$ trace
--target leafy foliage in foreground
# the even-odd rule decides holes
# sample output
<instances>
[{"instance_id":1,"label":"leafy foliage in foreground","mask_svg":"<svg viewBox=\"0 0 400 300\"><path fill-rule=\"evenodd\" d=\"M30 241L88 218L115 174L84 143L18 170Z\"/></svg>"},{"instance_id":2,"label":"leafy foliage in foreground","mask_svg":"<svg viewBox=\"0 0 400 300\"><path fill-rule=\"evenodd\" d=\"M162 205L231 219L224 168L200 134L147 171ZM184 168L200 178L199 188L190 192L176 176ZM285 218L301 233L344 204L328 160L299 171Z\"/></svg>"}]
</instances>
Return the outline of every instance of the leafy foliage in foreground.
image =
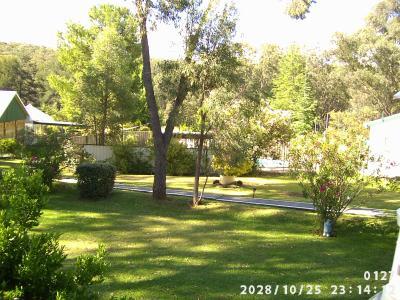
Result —
<instances>
[{"instance_id":1,"label":"leafy foliage in foreground","mask_svg":"<svg viewBox=\"0 0 400 300\"><path fill-rule=\"evenodd\" d=\"M0 181L0 299L93 299L97 296L89 290L90 285L102 281L107 265L105 261L105 246L100 246L96 255L81 255L77 260L73 268L67 270L63 267L66 257L63 247L59 245L58 235L50 233L34 234L29 232L33 227L39 225L39 219L46 200L47 187L42 183L42 172L35 172L25 168L11 169L3 172Z\"/></svg>"}]
</instances>

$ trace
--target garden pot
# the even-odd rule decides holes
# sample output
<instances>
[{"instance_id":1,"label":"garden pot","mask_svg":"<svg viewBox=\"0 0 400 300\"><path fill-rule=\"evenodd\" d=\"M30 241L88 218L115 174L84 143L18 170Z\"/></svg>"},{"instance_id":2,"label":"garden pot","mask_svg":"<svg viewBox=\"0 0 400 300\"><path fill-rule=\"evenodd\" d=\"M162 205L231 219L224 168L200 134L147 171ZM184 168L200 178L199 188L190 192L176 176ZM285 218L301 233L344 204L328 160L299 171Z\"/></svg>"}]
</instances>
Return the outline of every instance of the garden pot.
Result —
<instances>
[{"instance_id":1,"label":"garden pot","mask_svg":"<svg viewBox=\"0 0 400 300\"><path fill-rule=\"evenodd\" d=\"M334 225L332 221L329 219L327 219L324 223L323 236L325 237L329 237L333 236L333 225Z\"/></svg>"},{"instance_id":2,"label":"garden pot","mask_svg":"<svg viewBox=\"0 0 400 300\"><path fill-rule=\"evenodd\" d=\"M220 184L224 186L232 184L235 182L235 176L232 176L220 175Z\"/></svg>"}]
</instances>

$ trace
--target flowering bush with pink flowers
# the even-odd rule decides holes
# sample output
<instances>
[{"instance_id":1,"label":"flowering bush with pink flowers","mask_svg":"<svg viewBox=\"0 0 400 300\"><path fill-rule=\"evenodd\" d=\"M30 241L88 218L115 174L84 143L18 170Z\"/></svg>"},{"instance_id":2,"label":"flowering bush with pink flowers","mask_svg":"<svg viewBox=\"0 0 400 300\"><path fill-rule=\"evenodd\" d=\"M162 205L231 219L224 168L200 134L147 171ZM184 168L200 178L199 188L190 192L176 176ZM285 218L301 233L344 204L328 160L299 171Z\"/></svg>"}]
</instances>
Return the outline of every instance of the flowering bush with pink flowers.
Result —
<instances>
[{"instance_id":1,"label":"flowering bush with pink flowers","mask_svg":"<svg viewBox=\"0 0 400 300\"><path fill-rule=\"evenodd\" d=\"M303 190L304 196L312 200L319 217L321 228L322 229L324 222L329 220L334 225L343 212L349 205L352 201L358 197L370 180L361 173L366 167L368 156L368 150L365 133L359 131L339 128L332 126L327 129L324 133L311 133L304 136L297 137L291 144L290 163L291 170L298 180Z\"/></svg>"}]
</instances>

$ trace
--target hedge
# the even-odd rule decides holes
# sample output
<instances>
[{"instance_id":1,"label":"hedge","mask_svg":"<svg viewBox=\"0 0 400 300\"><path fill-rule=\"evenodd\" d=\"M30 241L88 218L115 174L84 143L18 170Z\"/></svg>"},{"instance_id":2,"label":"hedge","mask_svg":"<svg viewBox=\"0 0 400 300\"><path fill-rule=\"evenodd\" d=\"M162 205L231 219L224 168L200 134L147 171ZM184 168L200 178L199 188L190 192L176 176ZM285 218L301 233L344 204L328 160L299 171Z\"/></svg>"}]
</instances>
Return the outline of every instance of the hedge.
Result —
<instances>
[{"instance_id":1,"label":"hedge","mask_svg":"<svg viewBox=\"0 0 400 300\"><path fill-rule=\"evenodd\" d=\"M110 194L113 189L116 175L116 168L112 165L108 163L83 163L77 167L76 172L78 179L78 188L80 192L80 197L85 198L94 199L106 197Z\"/></svg>"}]
</instances>

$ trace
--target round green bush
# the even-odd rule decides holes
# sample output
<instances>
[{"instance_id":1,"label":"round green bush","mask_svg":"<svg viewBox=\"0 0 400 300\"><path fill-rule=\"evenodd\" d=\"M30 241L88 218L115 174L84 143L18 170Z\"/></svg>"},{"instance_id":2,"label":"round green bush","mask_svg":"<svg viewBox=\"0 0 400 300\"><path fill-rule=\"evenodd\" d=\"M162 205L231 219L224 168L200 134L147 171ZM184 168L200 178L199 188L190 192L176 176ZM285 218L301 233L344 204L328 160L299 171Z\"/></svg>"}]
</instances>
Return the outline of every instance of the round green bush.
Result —
<instances>
[{"instance_id":1,"label":"round green bush","mask_svg":"<svg viewBox=\"0 0 400 300\"><path fill-rule=\"evenodd\" d=\"M78 166L76 170L76 173L78 177L78 181L77 185L80 192L81 197L84 198L94 199L107 197L111 193L113 189L116 175L116 167L108 163L98 163L84 163Z\"/></svg>"}]
</instances>

